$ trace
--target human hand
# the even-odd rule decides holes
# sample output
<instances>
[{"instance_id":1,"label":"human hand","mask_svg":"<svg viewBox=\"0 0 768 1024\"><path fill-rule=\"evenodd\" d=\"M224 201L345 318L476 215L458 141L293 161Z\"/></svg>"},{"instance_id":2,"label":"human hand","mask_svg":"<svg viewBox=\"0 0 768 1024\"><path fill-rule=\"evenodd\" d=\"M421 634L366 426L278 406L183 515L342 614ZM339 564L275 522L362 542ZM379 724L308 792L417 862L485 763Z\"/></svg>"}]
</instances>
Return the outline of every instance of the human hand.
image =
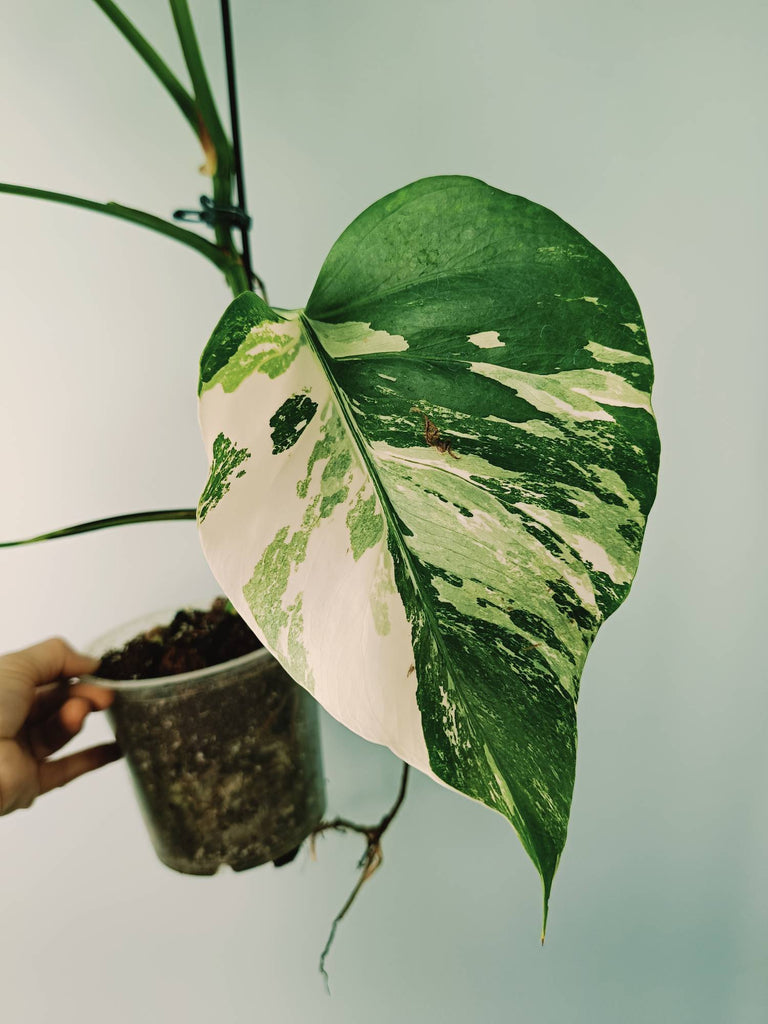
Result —
<instances>
[{"instance_id":1,"label":"human hand","mask_svg":"<svg viewBox=\"0 0 768 1024\"><path fill-rule=\"evenodd\" d=\"M87 716L92 710L103 710L111 704L114 696L110 691L88 684L68 682L69 677L96 670L99 661L74 651L62 639L49 639L37 645L0 657L0 815L30 806L37 797L121 756L117 743L107 743L55 760L48 759L80 731Z\"/></svg>"}]
</instances>

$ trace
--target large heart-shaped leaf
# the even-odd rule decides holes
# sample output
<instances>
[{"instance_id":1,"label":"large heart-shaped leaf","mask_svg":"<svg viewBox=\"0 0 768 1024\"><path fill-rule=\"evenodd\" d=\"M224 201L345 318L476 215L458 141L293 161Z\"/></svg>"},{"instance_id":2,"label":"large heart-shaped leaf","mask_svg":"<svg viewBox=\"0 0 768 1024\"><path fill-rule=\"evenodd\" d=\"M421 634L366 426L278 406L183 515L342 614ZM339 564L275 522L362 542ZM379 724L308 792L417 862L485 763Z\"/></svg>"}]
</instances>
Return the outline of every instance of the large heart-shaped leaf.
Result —
<instances>
[{"instance_id":1,"label":"large heart-shaped leaf","mask_svg":"<svg viewBox=\"0 0 768 1024\"><path fill-rule=\"evenodd\" d=\"M326 260L305 311L276 312L251 293L235 299L218 325L201 359L200 415L213 469L198 512L203 546L217 580L266 645L338 720L439 780L501 812L511 821L544 880L545 907L566 834L575 769L577 693L585 657L600 624L628 594L655 488L659 445L650 403L652 366L638 305L624 278L601 253L551 211L467 177L423 179L373 204L343 233Z\"/></svg>"}]
</instances>

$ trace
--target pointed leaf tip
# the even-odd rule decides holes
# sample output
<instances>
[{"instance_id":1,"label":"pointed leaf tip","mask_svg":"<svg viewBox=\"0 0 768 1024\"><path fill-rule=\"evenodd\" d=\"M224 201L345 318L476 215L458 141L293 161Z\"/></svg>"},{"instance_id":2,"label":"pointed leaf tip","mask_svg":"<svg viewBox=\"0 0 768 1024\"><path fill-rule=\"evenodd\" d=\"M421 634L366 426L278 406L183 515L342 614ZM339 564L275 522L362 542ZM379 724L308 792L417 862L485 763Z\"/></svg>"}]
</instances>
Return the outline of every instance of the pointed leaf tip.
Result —
<instances>
[{"instance_id":1,"label":"pointed leaf tip","mask_svg":"<svg viewBox=\"0 0 768 1024\"><path fill-rule=\"evenodd\" d=\"M551 888L554 875L556 868L551 873L547 880L542 873L543 897L543 910L541 936L541 945L544 946L546 936Z\"/></svg>"}]
</instances>

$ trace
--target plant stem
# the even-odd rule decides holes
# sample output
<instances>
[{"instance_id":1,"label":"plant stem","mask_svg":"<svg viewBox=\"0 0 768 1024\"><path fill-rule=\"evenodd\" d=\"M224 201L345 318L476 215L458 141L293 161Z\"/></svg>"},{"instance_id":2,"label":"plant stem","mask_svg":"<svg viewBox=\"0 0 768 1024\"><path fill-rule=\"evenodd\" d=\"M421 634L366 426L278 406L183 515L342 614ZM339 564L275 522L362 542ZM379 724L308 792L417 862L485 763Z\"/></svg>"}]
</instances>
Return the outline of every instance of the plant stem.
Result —
<instances>
[{"instance_id":1,"label":"plant stem","mask_svg":"<svg viewBox=\"0 0 768 1024\"><path fill-rule=\"evenodd\" d=\"M200 114L201 123L209 142L211 154L210 169L212 180L214 204L222 206L231 206L234 164L232 147L224 129L206 73L188 5L186 0L169 0L179 40L193 87L196 104ZM228 283L234 295L251 290L251 283L239 257L225 273ZM227 224L217 223L214 228L216 241L219 247L236 255L231 229Z\"/></svg>"},{"instance_id":2,"label":"plant stem","mask_svg":"<svg viewBox=\"0 0 768 1024\"><path fill-rule=\"evenodd\" d=\"M141 57L175 101L201 142L206 158L206 170L213 178L214 204L231 207L234 164L233 151L222 125L207 78L186 0L169 0L182 49L196 97L191 97L155 50L113 0L93 0ZM247 272L235 247L229 225L218 222L214 226L217 245L178 225L140 210L112 202L103 203L62 193L0 182L0 193L30 197L90 210L130 222L157 232L191 247L211 261L224 275L235 296L252 288L251 273ZM196 520L196 509L178 509L128 514L91 521L22 540L0 542L0 548L10 548L128 524L162 521ZM239 197L244 208L244 189L239 179ZM244 252L247 250L247 233L243 229ZM227 8L225 30L231 32ZM230 38L227 52L229 60L231 48ZM237 128L235 111L233 128ZM228 85L233 89L231 77Z\"/></svg>"},{"instance_id":3,"label":"plant stem","mask_svg":"<svg viewBox=\"0 0 768 1024\"><path fill-rule=\"evenodd\" d=\"M158 53L113 0L93 0L143 60L173 99L201 142L200 131L200 119L195 102Z\"/></svg>"},{"instance_id":4,"label":"plant stem","mask_svg":"<svg viewBox=\"0 0 768 1024\"><path fill-rule=\"evenodd\" d=\"M232 24L229 0L221 0L222 25L229 103L234 170L237 193L237 204L247 218L247 209L240 129ZM242 260L250 290L255 280L265 301L269 302L263 280L253 270L249 240L250 218L241 227Z\"/></svg>"},{"instance_id":5,"label":"plant stem","mask_svg":"<svg viewBox=\"0 0 768 1024\"><path fill-rule=\"evenodd\" d=\"M196 520L196 509L177 509L134 513L126 514L82 523L69 527L21 540L0 542L0 548L8 548L37 543L48 540L56 539L118 526L140 523L167 521Z\"/></svg>"},{"instance_id":6,"label":"plant stem","mask_svg":"<svg viewBox=\"0 0 768 1024\"><path fill-rule=\"evenodd\" d=\"M208 82L189 9L186 0L169 0L182 50L194 89L194 98L187 92L156 51L113 0L94 0L150 68L172 97L193 129L203 149L205 160L203 171L213 178L213 198L216 205L231 206L233 163L232 149L220 120L213 95ZM225 262L218 264L235 296L251 288L251 281L235 248L230 227L217 223L214 227L216 243L219 249L228 254Z\"/></svg>"},{"instance_id":7,"label":"plant stem","mask_svg":"<svg viewBox=\"0 0 768 1024\"><path fill-rule=\"evenodd\" d=\"M86 209L130 222L157 232L191 247L211 261L220 270L226 275L242 268L236 253L225 251L194 232L143 211L112 202L103 203L66 194L6 183L0 183L0 193L30 197Z\"/></svg>"},{"instance_id":8,"label":"plant stem","mask_svg":"<svg viewBox=\"0 0 768 1024\"><path fill-rule=\"evenodd\" d=\"M207 77L188 5L186 0L169 0L179 40L192 83L197 107L217 156L217 169L231 175L232 169L232 150L221 120ZM231 203L231 193L226 202Z\"/></svg>"}]
</instances>

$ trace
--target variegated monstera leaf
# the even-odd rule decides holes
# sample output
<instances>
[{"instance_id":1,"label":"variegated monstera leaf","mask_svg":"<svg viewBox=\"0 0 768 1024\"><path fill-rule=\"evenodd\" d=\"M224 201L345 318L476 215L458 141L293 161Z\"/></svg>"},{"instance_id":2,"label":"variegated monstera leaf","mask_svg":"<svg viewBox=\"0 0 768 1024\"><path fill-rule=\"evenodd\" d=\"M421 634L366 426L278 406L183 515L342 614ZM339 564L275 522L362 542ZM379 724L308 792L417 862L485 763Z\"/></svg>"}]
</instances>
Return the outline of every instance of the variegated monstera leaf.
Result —
<instances>
[{"instance_id":1,"label":"variegated monstera leaf","mask_svg":"<svg viewBox=\"0 0 768 1024\"><path fill-rule=\"evenodd\" d=\"M327 259L305 310L275 312L250 293L235 299L218 324L201 360L200 415L212 471L198 510L204 553L223 589L263 642L332 715L365 738L386 745L407 762L508 817L544 880L545 904L564 843L574 780L578 685L588 650L601 623L628 595L655 489L659 444L650 402L652 365L637 301L617 269L574 229L543 207L462 176L418 180L372 205L342 234Z\"/></svg>"}]
</instances>

